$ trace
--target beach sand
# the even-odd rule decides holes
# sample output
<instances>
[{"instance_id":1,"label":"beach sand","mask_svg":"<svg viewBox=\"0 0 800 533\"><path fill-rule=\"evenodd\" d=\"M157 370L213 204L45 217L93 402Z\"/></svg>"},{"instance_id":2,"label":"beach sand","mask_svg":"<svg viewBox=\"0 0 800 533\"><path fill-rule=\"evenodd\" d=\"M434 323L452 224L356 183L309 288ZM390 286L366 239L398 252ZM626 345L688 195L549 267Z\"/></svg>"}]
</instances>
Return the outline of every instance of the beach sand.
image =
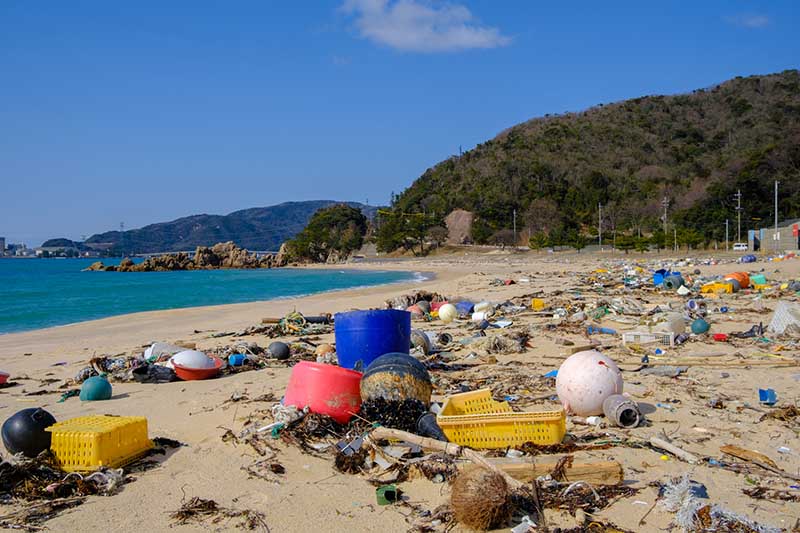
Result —
<instances>
[{"instance_id":1,"label":"beach sand","mask_svg":"<svg viewBox=\"0 0 800 533\"><path fill-rule=\"evenodd\" d=\"M272 340L263 336L211 338L212 333L240 330L259 323L262 317L281 316L295 309L308 315L383 306L384 300L420 289L496 302L536 292L584 287L576 276L599 267L605 261L655 260L655 255L555 254L493 252L450 255L424 259L348 265L355 268L394 269L435 272L434 280L327 293L300 298L132 314L54 328L0 336L0 367L16 378L27 375L20 385L0 391L0 413L4 418L25 407L43 406L59 420L90 414L142 415L148 418L150 435L176 439L187 445L169 453L159 468L140 473L117 494L109 497L90 497L85 504L64 512L45 525L53 531L156 531L229 530L237 520L175 526L168 516L192 497L210 498L227 507L263 511L271 531L408 531L415 514L406 506L377 507L374 488L363 476L342 474L334 470L332 456L318 459L276 439L277 460L287 471L274 483L249 477L245 469L260 458L250 446L223 442L220 437L228 428L237 434L249 412L270 408L269 402L226 402L233 394L246 393L251 399L269 392L281 398L291 370L282 365L206 381L159 384L115 383L112 401L84 403L75 398L59 403L58 384L41 385L38 380L71 378L93 356L137 353L153 341L191 341L203 350L247 339L266 347ZM780 404L797 403L800 367L784 368L749 367L713 368L698 365L678 380L624 372L635 399L647 405L649 426L619 432L638 439L664 434L698 455L722 459L719 447L728 443L765 453L787 472L800 475L800 442L788 423L773 421L758 422L764 409L758 405L757 388L768 386L777 390ZM754 482L781 489L797 484L754 467L748 476L705 465L690 465L646 448L616 447L585 453L581 456L619 460L623 465L626 483L641 489L639 495L619 500L597 516L633 531L656 531L667 526L674 517L657 506L641 526L639 521L656 499L656 490L647 484L685 473L707 486L711 501L770 525L790 529L800 517L800 504L755 500L741 493ZM475 371L491 374L493 368L513 364L534 383L545 372L557 368L568 352L554 341L560 335L581 344L590 340L582 335L542 334L531 339L532 348L521 354L497 355L498 365L485 364ZM743 311L715 316L714 333L748 329L754 322L767 321L776 300L765 299L763 310L753 309L752 300L736 296L728 304ZM697 266L704 275L764 267L768 279L792 279L800 276L800 259L745 265ZM447 501L450 487L422 479L401 484L410 501L430 510ZM692 343L683 353L753 353L759 349L709 343ZM529 277L531 282L508 286L490 286L492 279ZM548 511L550 524L575 525L567 513ZM679 300L674 295L648 297L648 305ZM522 315L514 321L542 324L547 319ZM705 404L713 397L723 399L724 409L712 409ZM797 346L780 353L797 361ZM588 428L568 424L568 432L584 433ZM24 395L43 388L54 392L40 396ZM653 407L676 400L673 410ZM456 329L433 323L425 329ZM777 453L780 446L789 447L791 453ZM696 257L711 257L712 253L697 253ZM587 300L597 296L586 290Z\"/></svg>"}]
</instances>

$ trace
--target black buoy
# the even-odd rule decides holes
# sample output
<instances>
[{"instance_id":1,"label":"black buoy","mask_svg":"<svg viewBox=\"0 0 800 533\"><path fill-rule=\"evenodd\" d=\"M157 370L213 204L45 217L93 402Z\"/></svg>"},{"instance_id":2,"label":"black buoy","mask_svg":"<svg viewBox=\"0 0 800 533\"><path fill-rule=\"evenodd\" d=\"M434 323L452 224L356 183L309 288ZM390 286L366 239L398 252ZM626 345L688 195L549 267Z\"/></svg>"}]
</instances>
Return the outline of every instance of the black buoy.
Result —
<instances>
[{"instance_id":1,"label":"black buoy","mask_svg":"<svg viewBox=\"0 0 800 533\"><path fill-rule=\"evenodd\" d=\"M362 377L360 387L362 401L373 400L377 398L382 398L389 401L402 401L410 399L420 400L425 407L429 404L432 391L432 384L430 376L424 364L408 354L400 353L389 353L381 356L374 360L367 368Z\"/></svg>"},{"instance_id":2,"label":"black buoy","mask_svg":"<svg viewBox=\"0 0 800 533\"><path fill-rule=\"evenodd\" d=\"M274 357L279 360L285 360L289 359L290 355L290 348L285 342L275 341L268 346L268 352Z\"/></svg>"},{"instance_id":3,"label":"black buoy","mask_svg":"<svg viewBox=\"0 0 800 533\"><path fill-rule=\"evenodd\" d=\"M22 453L26 456L32 458L37 456L43 451L49 449L51 441L51 433L45 430L56 423L56 419L48 412L40 408L28 408L18 412L6 420L2 427L2 438L4 446L12 454Z\"/></svg>"}]
</instances>

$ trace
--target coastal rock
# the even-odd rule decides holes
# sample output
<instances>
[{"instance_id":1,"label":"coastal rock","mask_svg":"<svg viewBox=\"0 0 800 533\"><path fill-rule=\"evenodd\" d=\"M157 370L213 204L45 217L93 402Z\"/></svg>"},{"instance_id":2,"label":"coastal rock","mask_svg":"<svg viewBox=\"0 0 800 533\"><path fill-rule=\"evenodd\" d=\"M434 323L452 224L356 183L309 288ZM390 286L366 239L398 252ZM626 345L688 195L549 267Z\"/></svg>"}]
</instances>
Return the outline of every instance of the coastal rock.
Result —
<instances>
[{"instance_id":1,"label":"coastal rock","mask_svg":"<svg viewBox=\"0 0 800 533\"><path fill-rule=\"evenodd\" d=\"M126 272L133 271L136 265L134 263L130 258L125 258L119 263L121 264L117 267L117 271Z\"/></svg>"},{"instance_id":2,"label":"coastal rock","mask_svg":"<svg viewBox=\"0 0 800 533\"><path fill-rule=\"evenodd\" d=\"M93 263L89 266L86 268L82 270L84 271L104 271L106 268L104 264L100 261L98 261Z\"/></svg>"},{"instance_id":3,"label":"coastal rock","mask_svg":"<svg viewBox=\"0 0 800 533\"><path fill-rule=\"evenodd\" d=\"M275 266L281 267L286 265L288 263L289 253L288 245L284 242L281 246L274 260Z\"/></svg>"},{"instance_id":4,"label":"coastal rock","mask_svg":"<svg viewBox=\"0 0 800 533\"><path fill-rule=\"evenodd\" d=\"M132 272L170 271L205 269L244 269L271 268L276 265L275 257L271 254L264 257L260 257L236 246L233 242L217 243L211 247L200 246L196 248L194 258L183 252L150 257L137 265L128 258L123 259L118 267L112 266L106 266L101 262L96 262L85 270Z\"/></svg>"}]
</instances>

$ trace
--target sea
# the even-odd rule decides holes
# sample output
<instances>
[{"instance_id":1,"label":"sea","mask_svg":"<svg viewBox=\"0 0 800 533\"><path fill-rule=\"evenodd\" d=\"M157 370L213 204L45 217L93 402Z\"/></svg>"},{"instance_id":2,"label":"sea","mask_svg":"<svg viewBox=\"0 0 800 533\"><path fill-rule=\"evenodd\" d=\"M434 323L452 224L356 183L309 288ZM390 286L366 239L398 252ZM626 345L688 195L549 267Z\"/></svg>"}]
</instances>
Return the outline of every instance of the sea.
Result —
<instances>
[{"instance_id":1,"label":"sea","mask_svg":"<svg viewBox=\"0 0 800 533\"><path fill-rule=\"evenodd\" d=\"M302 296L329 291L425 279L423 274L412 272L341 269L298 269L216 270L130 273L104 272L82 272L96 259L0 259L0 334L4 334L67 324L136 312L255 301ZM107 264L117 264L112 260L103 260Z\"/></svg>"}]
</instances>

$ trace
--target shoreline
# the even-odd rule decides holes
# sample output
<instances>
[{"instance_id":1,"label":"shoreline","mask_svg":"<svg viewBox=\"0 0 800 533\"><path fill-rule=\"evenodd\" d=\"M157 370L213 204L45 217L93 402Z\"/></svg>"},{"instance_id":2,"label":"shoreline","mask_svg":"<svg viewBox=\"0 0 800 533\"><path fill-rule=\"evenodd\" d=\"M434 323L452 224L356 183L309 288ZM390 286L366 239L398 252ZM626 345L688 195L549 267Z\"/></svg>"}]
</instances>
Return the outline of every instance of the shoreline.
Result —
<instances>
[{"instance_id":1,"label":"shoreline","mask_svg":"<svg viewBox=\"0 0 800 533\"><path fill-rule=\"evenodd\" d=\"M148 309L81 320L60 324L16 330L5 332L0 332L0 340L8 336L67 327L119 317L125 317L142 313L162 312L209 307L220 307L241 304L251 304L269 302L277 300L289 300L309 297L319 294L330 294L345 291L412 283L422 283L436 280L436 274L430 271L423 271L415 269L397 268L358 268L351 265L344 267L337 265L314 265L307 268L303 267L286 267L295 270L317 270L362 271L367 270L378 273L383 272L405 272L412 278L407 280L388 281L384 283L357 285L349 287L336 288L297 294L293 295L277 296L271 298L230 302L206 305L192 305L162 309Z\"/></svg>"},{"instance_id":2,"label":"shoreline","mask_svg":"<svg viewBox=\"0 0 800 533\"><path fill-rule=\"evenodd\" d=\"M8 333L0 335L0 362L4 371L15 370L14 357L30 353L36 356L53 356L58 353L81 353L83 358L87 350L98 353L117 353L158 340L174 340L195 341L199 335L215 331L237 331L256 324L265 316L282 316L295 309L310 315L328 312L338 312L347 303L371 307L388 298L414 290L424 290L430 284L451 280L463 273L455 270L442 275L406 264L390 265L349 265L315 265L320 270L405 271L412 275L413 279L370 285L333 289L296 296L285 296L253 301L135 312L47 327Z\"/></svg>"}]
</instances>

